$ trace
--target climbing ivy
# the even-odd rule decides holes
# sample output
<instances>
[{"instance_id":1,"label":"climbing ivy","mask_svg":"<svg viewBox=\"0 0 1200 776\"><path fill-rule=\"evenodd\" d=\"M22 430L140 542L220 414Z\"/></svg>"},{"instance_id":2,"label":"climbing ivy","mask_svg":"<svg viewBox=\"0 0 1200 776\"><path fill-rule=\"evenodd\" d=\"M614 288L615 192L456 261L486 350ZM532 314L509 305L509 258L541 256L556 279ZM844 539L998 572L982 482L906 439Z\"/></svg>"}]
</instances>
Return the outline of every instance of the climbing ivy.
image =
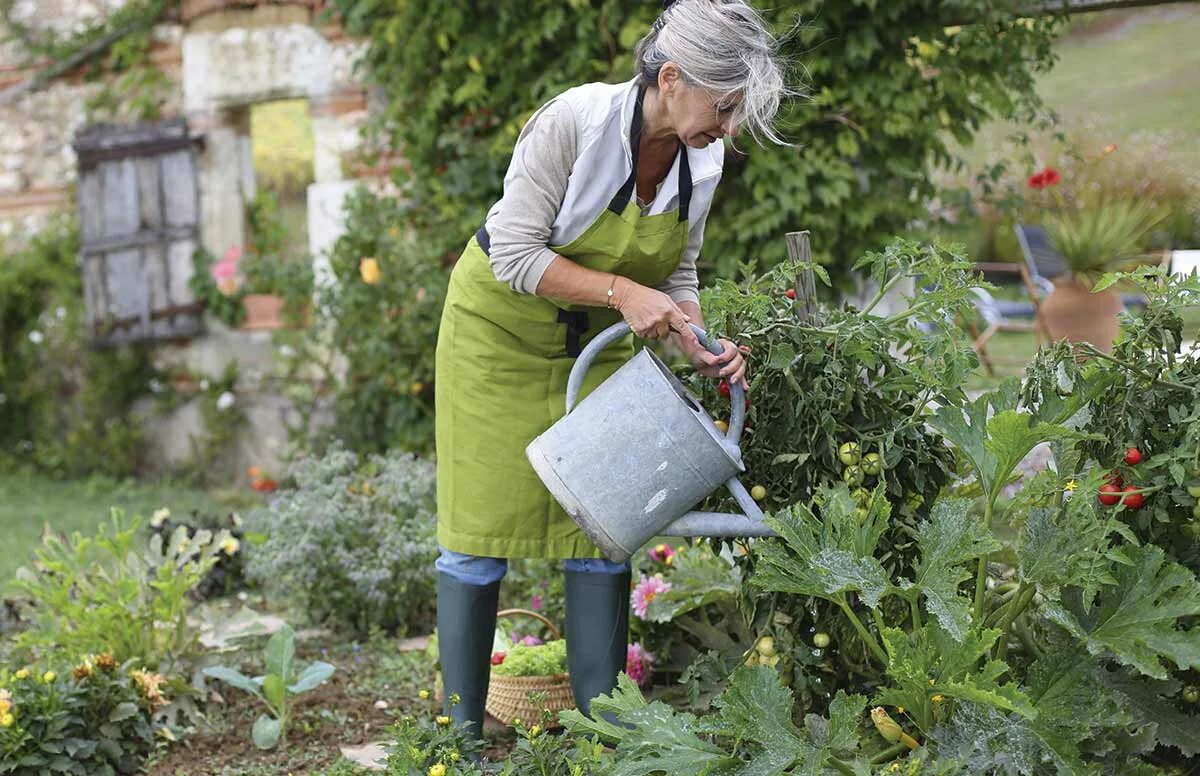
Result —
<instances>
[{"instance_id":1,"label":"climbing ivy","mask_svg":"<svg viewBox=\"0 0 1200 776\"><path fill-rule=\"evenodd\" d=\"M740 140L741 151L727 156L725 177L710 217L702 268L708 275L734 276L741 262L775 263L784 257L783 232L799 228L812 229L817 259L845 279L851 260L922 219L936 191L928 167L955 163L951 140L966 142L988 118L1029 118L1039 107L1033 76L1052 63L1051 45L1060 17L1022 18L1018 0L979 3L974 0L846 0L842 2L800 0L763 12L786 39L785 52L793 65L793 81L810 95L786 106L779 118L792 146L760 148ZM456 0L331 0L330 10L352 34L370 37L362 65L365 77L387 100L372 133L379 147L401 150L408 163L396 172L422 250L434 256L457 254L500 194L503 176L519 129L537 107L570 86L595 80L620 81L631 77L634 46L658 13L659 4L635 0L496 0L483 14Z\"/></svg>"},{"instance_id":2,"label":"climbing ivy","mask_svg":"<svg viewBox=\"0 0 1200 776\"><path fill-rule=\"evenodd\" d=\"M5 33L2 40L15 42L24 56L24 66L40 68L29 83L16 88L23 92L32 91L79 68L87 80L103 81L103 87L86 102L89 120L147 120L159 118L162 106L171 87L169 77L150 60L154 26L179 5L179 0L130 0L110 14L90 19L68 34L33 26L18 19L12 11L17 0L0 0L0 17Z\"/></svg>"}]
</instances>

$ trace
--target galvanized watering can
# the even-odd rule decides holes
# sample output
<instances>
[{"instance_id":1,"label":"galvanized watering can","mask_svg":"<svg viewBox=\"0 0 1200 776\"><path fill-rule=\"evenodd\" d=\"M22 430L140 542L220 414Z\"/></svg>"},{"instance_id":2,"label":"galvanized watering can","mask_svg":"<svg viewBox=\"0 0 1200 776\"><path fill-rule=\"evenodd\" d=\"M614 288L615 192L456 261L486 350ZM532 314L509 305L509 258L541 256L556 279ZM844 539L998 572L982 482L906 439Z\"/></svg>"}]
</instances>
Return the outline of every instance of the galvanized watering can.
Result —
<instances>
[{"instance_id":1,"label":"galvanized watering can","mask_svg":"<svg viewBox=\"0 0 1200 776\"><path fill-rule=\"evenodd\" d=\"M623 321L601 332L582 350L570 374L566 394L566 414L526 447L527 458L552 495L605 555L614 562L624 562L653 536L774 536L762 521L763 513L735 475L745 470L738 444L746 415L742 387L731 384L732 413L727 434L722 434L711 417L655 354L643 348L575 407L585 372L599 352L631 331ZM727 486L745 514L731 514L688 511L721 486ZM721 344L709 341L702 328L691 326L702 344L715 355L723 353Z\"/></svg>"}]
</instances>

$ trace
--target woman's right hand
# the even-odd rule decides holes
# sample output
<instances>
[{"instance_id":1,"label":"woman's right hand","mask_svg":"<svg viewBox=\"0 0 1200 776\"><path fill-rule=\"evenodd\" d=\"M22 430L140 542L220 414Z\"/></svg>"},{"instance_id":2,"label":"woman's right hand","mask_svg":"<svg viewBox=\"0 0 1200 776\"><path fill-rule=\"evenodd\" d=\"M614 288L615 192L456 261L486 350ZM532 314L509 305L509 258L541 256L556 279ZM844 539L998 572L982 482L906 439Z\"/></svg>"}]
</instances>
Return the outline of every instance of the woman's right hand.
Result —
<instances>
[{"instance_id":1,"label":"woman's right hand","mask_svg":"<svg viewBox=\"0 0 1200 776\"><path fill-rule=\"evenodd\" d=\"M637 336L644 339L664 339L673 332L690 334L690 319L666 293L640 284L618 275L614 288L614 305Z\"/></svg>"}]
</instances>

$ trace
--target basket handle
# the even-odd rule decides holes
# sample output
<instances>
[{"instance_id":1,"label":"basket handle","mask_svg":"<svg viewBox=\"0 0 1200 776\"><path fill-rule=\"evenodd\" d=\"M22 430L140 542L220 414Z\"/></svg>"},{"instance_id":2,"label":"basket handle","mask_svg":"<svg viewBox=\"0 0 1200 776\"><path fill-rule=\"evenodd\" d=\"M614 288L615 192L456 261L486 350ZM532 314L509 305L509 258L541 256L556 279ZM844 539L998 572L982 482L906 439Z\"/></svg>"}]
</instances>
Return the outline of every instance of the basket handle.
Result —
<instances>
[{"instance_id":1,"label":"basket handle","mask_svg":"<svg viewBox=\"0 0 1200 776\"><path fill-rule=\"evenodd\" d=\"M534 611L520 608L510 608L497 612L497 618L518 615L530 617L538 620L544 624L552 633L555 640L559 640L562 638L560 630L546 617Z\"/></svg>"}]
</instances>

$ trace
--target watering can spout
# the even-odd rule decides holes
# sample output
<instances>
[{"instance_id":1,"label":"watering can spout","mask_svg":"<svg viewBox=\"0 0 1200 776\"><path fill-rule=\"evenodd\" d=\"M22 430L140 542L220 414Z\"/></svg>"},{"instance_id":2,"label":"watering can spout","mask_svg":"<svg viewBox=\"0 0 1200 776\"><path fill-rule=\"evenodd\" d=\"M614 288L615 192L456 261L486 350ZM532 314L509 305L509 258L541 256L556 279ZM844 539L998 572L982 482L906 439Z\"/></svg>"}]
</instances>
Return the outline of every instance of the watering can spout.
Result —
<instances>
[{"instance_id":1,"label":"watering can spout","mask_svg":"<svg viewBox=\"0 0 1200 776\"><path fill-rule=\"evenodd\" d=\"M742 509L744 514L691 511L669 524L661 531L662 535L676 537L706 536L711 537L769 537L777 534L765 524L763 513L738 479L734 477L727 482L726 486Z\"/></svg>"}]
</instances>

